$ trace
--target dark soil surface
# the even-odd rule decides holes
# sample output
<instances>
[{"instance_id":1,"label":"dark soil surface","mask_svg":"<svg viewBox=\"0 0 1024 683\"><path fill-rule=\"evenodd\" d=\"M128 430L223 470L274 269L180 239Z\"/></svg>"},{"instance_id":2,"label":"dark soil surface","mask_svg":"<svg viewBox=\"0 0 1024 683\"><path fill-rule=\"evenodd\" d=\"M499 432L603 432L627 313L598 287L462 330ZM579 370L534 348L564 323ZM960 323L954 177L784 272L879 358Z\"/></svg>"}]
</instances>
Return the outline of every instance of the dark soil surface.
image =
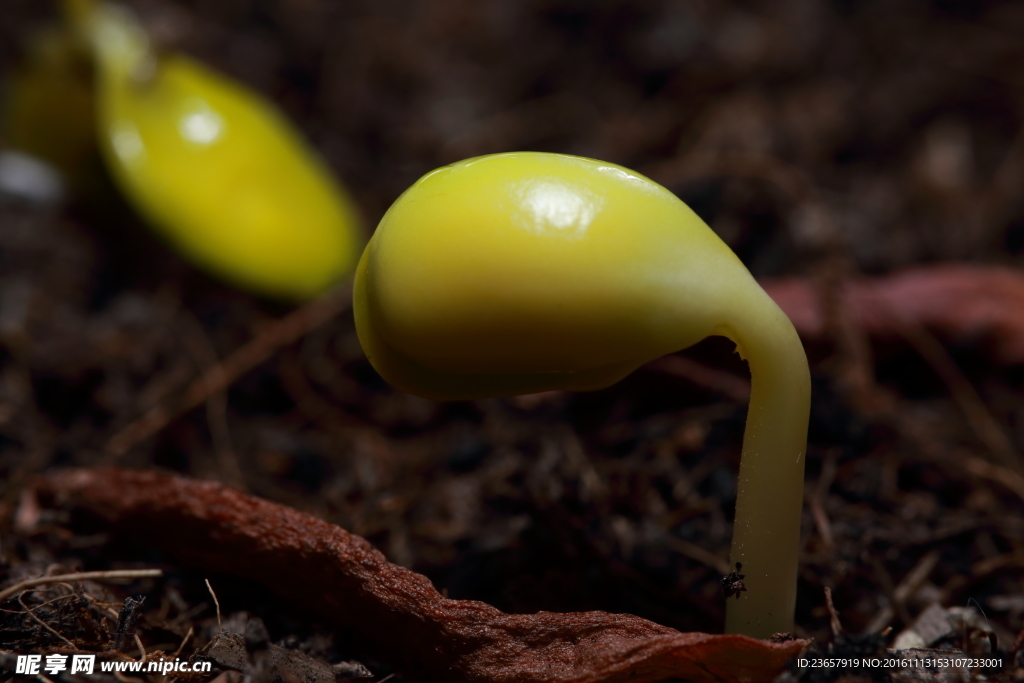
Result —
<instances>
[{"instance_id":1,"label":"dark soil surface","mask_svg":"<svg viewBox=\"0 0 1024 683\"><path fill-rule=\"evenodd\" d=\"M745 405L727 393L649 365L609 390L442 404L414 398L389 387L365 361L347 310L240 376L230 387L120 454L109 443L149 409L178 402L188 384L292 309L230 289L194 269L165 247L126 206L94 160L63 202L41 204L0 196L0 586L43 573L157 566L167 571L162 579L41 589L2 603L0 651L45 652L72 643L81 650L106 652L125 596L144 595L137 633L146 648L189 654L211 641L219 619L205 579L214 587L221 615L242 631L259 616L271 642L330 662L361 661L380 679L392 674L388 660L362 650L357 633L335 633L252 584L172 563L159 549L78 533L65 511L44 511L26 531L18 496L34 474L71 465L155 468L224 483L321 517L369 540L392 561L425 574L449 597L482 600L508 612L601 610L634 614L683 631L721 632L725 612L721 579L726 570ZM956 261L1017 266L1024 255L1024 4L989 0L785 0L774 2L675 0L192 0L141 0L133 4L164 47L190 53L264 93L293 118L357 198L369 232L392 201L423 173L459 158L510 150L558 151L608 160L648 173L681 196L730 244L757 277L880 274L919 264ZM929 606L980 609L985 615L938 644L976 652L991 630L1008 668L1024 612L1024 504L1013 486L1024 474L1024 371L997 363L982 345L939 339L940 354L978 394L1008 449L979 428L941 370L910 343L835 337L809 346L815 393L809 439L797 635L832 642L826 587L847 634L884 634L887 646ZM0 86L22 62L38 29L58 20L50 2L6 0L0 5ZM712 338L681 354L717 372L746 377L729 343ZM1002 468L1005 482L977 476L979 462Z\"/></svg>"}]
</instances>

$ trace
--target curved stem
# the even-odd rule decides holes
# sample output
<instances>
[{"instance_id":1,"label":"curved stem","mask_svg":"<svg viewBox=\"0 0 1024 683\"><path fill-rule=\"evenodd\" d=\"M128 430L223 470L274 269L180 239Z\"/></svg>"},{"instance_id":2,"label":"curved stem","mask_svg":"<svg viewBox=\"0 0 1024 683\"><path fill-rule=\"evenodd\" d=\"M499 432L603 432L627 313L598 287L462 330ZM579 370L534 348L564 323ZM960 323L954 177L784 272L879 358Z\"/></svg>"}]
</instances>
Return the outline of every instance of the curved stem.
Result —
<instances>
[{"instance_id":1,"label":"curved stem","mask_svg":"<svg viewBox=\"0 0 1024 683\"><path fill-rule=\"evenodd\" d=\"M725 333L736 342L750 366L752 386L740 467L731 561L741 563L747 591L727 603L726 632L766 638L777 632L792 632L795 605L806 443L810 404L810 374L802 344L790 321L763 291L765 301L755 308L760 312L752 319L748 308L741 323L730 327Z\"/></svg>"},{"instance_id":2,"label":"curved stem","mask_svg":"<svg viewBox=\"0 0 1024 683\"><path fill-rule=\"evenodd\" d=\"M96 0L62 0L61 5L63 14L70 26L77 30L82 30L95 10L96 6Z\"/></svg>"},{"instance_id":3,"label":"curved stem","mask_svg":"<svg viewBox=\"0 0 1024 683\"><path fill-rule=\"evenodd\" d=\"M63 12L68 23L90 47L100 65L103 77L130 78L142 81L151 76L157 61L147 34L128 10L122 7L109 5L99 0L62 0Z\"/></svg>"}]
</instances>

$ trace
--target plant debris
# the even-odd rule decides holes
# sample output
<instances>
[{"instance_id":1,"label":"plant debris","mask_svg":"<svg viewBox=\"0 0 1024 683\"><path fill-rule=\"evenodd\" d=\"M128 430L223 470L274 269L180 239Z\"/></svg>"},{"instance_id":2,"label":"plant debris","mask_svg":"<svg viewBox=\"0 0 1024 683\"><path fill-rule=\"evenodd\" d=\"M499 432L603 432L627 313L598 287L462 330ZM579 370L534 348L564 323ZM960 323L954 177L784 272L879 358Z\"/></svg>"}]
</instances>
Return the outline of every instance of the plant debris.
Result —
<instances>
[{"instance_id":1,"label":"plant debris","mask_svg":"<svg viewBox=\"0 0 1024 683\"><path fill-rule=\"evenodd\" d=\"M126 598L119 614L117 628L114 643L114 649L120 651L124 651L129 642L135 635L135 626L140 614L139 609L143 604L145 600L144 595L137 598L130 597Z\"/></svg>"},{"instance_id":2,"label":"plant debris","mask_svg":"<svg viewBox=\"0 0 1024 683\"><path fill-rule=\"evenodd\" d=\"M775 644L746 637L682 633L637 617L596 612L509 615L478 601L444 599L425 577L390 563L365 540L309 515L239 493L223 485L150 472L108 469L59 471L38 480L36 491L61 506L69 506L101 517L119 533L156 538L164 549L194 565L259 581L270 590L338 626L358 625L361 636L383 650L396 637L407 645L393 654L397 667L423 681L489 681L607 683L627 680L643 683L675 676L700 683L769 681L808 643L796 639Z\"/></svg>"},{"instance_id":3,"label":"plant debris","mask_svg":"<svg viewBox=\"0 0 1024 683\"><path fill-rule=\"evenodd\" d=\"M997 360L1009 365L1024 363L1024 291L1024 273L1014 269L964 265L944 265L904 270L884 277L851 279L842 282L839 304L851 321L865 332L884 337L901 337L917 326L926 327L956 342L988 342ZM829 304L822 299L820 285L806 279L790 278L762 282L764 287L791 319L801 335L818 339L827 332L826 311Z\"/></svg>"}]
</instances>

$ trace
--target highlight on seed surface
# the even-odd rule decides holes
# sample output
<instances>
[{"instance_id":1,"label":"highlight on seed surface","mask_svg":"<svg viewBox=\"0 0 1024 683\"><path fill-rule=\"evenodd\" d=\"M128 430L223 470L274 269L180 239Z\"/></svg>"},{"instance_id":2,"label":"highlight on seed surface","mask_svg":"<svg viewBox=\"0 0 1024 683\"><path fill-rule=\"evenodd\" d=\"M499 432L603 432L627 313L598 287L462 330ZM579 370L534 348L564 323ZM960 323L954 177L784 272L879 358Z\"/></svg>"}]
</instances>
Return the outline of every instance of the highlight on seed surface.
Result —
<instances>
[{"instance_id":1,"label":"highlight on seed surface","mask_svg":"<svg viewBox=\"0 0 1024 683\"><path fill-rule=\"evenodd\" d=\"M589 390L610 386L649 360L687 347L713 334L729 337L750 366L752 388L740 469L731 563L742 563L744 593L727 603L726 631L765 638L776 632L792 631L810 386L808 364L800 341L788 318L765 293L731 250L677 196L643 176L615 164L565 155L522 152L473 158L438 169L418 180L387 210L355 271L354 306L358 335L369 360L386 380L409 393L433 399L470 399L553 390Z\"/></svg>"},{"instance_id":2,"label":"highlight on seed surface","mask_svg":"<svg viewBox=\"0 0 1024 683\"><path fill-rule=\"evenodd\" d=\"M308 299L351 273L363 242L356 206L297 131L274 106L249 89L181 54L157 54L140 24L125 8L93 0L64 0L67 17L90 51L97 71L96 126L104 156L120 188L150 224L194 263L231 283L262 294L289 299Z\"/></svg>"}]
</instances>

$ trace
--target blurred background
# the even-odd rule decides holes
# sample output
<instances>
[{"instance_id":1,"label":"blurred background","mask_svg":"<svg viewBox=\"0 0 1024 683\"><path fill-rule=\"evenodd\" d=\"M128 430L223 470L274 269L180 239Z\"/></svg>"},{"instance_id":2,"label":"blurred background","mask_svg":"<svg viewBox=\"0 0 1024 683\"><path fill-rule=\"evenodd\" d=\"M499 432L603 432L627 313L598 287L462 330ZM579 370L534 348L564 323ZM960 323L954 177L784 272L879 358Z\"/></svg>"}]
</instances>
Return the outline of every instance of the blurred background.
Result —
<instances>
[{"instance_id":1,"label":"blurred background","mask_svg":"<svg viewBox=\"0 0 1024 683\"><path fill-rule=\"evenodd\" d=\"M641 171L678 194L730 245L758 278L802 277L814 288L846 277L881 276L928 264L959 263L1019 269L1024 250L1024 4L991 0L779 0L771 2L679 0L199 0L129 2L162 50L184 52L258 91L285 111L356 198L368 235L390 203L420 176L440 165L480 154L518 150L562 152L607 160ZM181 410L189 385L294 308L233 290L192 268L152 234L115 190L95 151L86 147L73 153L76 172L59 186L0 169L0 513L8 539L19 488L34 473L61 466L110 464L161 469L217 480L316 514L368 538L393 561L425 573L452 597L482 599L510 612L598 609L633 613L682 630L720 631L736 470L745 409L745 369L722 340L711 340L604 391L440 405L402 394L384 384L364 359L347 310L307 330L194 408ZM854 331L808 339L816 392L811 429L798 632L828 638L827 585L848 631L901 631L929 605L982 604L1003 648L1010 648L1024 612L1024 528L1020 490L996 483L1024 475L1024 374L977 338L872 338ZM9 118L15 76L28 64L41 31L61 21L55 5L37 0L5 0L0 7L0 81ZM49 561L100 567L104 552L39 534L1 546L3 568ZM89 129L88 65L80 73L85 95L55 113L54 152L68 127ZM162 415L154 429L139 428L138 419ZM235 604L259 612L250 595Z\"/></svg>"}]
</instances>

